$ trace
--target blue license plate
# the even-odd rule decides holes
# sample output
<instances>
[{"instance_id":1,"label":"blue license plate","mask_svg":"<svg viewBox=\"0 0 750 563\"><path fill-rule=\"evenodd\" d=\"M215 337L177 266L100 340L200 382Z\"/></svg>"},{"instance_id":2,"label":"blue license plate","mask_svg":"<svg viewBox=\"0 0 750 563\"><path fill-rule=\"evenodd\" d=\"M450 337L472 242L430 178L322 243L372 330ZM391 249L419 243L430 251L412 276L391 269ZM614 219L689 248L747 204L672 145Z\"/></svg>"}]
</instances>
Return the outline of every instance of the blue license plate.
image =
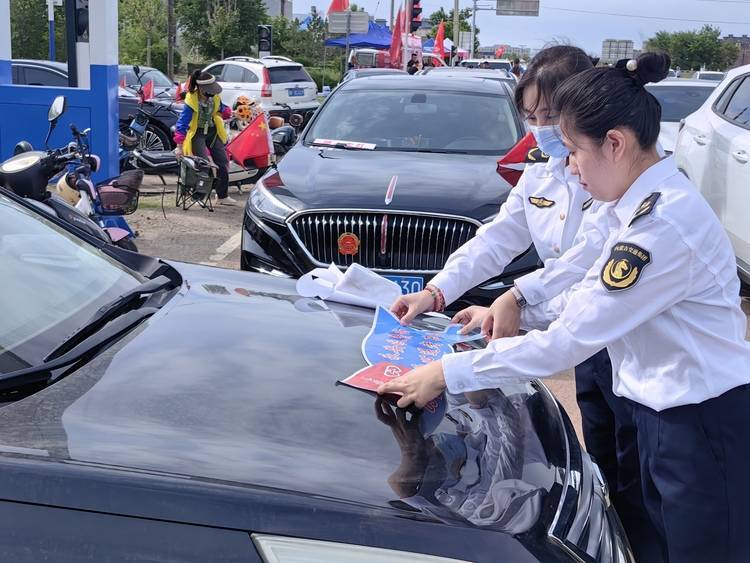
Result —
<instances>
[{"instance_id":1,"label":"blue license plate","mask_svg":"<svg viewBox=\"0 0 750 563\"><path fill-rule=\"evenodd\" d=\"M290 97L299 97L304 96L304 89L300 88L292 88L287 90Z\"/></svg>"},{"instance_id":2,"label":"blue license plate","mask_svg":"<svg viewBox=\"0 0 750 563\"><path fill-rule=\"evenodd\" d=\"M416 276L396 276L386 275L384 277L397 283L401 288L403 294L413 293L421 291L424 289L424 281L422 277Z\"/></svg>"}]
</instances>

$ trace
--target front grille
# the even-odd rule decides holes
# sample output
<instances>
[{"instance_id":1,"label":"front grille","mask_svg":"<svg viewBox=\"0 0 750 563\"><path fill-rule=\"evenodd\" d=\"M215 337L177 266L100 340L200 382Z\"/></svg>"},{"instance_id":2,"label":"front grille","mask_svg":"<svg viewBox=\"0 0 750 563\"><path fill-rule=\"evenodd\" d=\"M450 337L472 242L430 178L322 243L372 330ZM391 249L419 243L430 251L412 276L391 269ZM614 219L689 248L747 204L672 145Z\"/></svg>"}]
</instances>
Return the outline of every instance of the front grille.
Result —
<instances>
[{"instance_id":1,"label":"front grille","mask_svg":"<svg viewBox=\"0 0 750 563\"><path fill-rule=\"evenodd\" d=\"M344 267L356 262L370 269L398 272L437 272L442 268L450 254L474 236L478 226L467 220L442 216L412 215L377 212L349 212L337 211L331 212L306 213L294 217L289 223L298 240L313 260L321 265L335 264ZM338 243L339 237L345 233L353 233L360 239L359 251L352 256L339 253Z\"/></svg>"}]
</instances>

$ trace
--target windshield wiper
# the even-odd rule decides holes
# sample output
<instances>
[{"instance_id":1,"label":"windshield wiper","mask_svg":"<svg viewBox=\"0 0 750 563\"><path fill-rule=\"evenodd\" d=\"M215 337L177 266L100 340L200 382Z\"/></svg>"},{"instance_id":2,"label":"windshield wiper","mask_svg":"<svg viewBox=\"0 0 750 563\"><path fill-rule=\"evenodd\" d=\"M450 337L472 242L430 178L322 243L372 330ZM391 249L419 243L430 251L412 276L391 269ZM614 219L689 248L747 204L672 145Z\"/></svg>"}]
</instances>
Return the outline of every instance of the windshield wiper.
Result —
<instances>
[{"instance_id":1,"label":"windshield wiper","mask_svg":"<svg viewBox=\"0 0 750 563\"><path fill-rule=\"evenodd\" d=\"M335 148L340 149L357 151L368 150L373 150L375 149L358 146L343 142L337 143L322 143L313 141L310 146L325 148Z\"/></svg>"},{"instance_id":2,"label":"windshield wiper","mask_svg":"<svg viewBox=\"0 0 750 563\"><path fill-rule=\"evenodd\" d=\"M85 324L68 337L57 347L50 352L43 360L47 362L61 356L97 331L105 324L129 309L139 300L144 297L162 290L168 287L173 283L171 279L163 275L146 281L122 294L112 301L99 308Z\"/></svg>"},{"instance_id":3,"label":"windshield wiper","mask_svg":"<svg viewBox=\"0 0 750 563\"><path fill-rule=\"evenodd\" d=\"M398 152L409 152L424 153L447 154L471 154L467 151L447 149L436 149L418 148L400 147L402 148L397 148L389 149Z\"/></svg>"}]
</instances>

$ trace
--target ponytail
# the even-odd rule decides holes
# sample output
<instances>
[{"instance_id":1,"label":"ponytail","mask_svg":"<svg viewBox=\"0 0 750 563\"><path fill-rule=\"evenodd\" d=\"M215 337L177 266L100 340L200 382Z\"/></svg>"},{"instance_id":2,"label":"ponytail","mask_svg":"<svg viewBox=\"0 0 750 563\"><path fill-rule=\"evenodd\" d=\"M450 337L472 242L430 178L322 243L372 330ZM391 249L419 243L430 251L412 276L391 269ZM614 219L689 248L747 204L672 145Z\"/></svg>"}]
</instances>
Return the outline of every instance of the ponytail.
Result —
<instances>
[{"instance_id":1,"label":"ponytail","mask_svg":"<svg viewBox=\"0 0 750 563\"><path fill-rule=\"evenodd\" d=\"M188 82L188 86L187 90L191 93L195 92L198 88L197 81L199 80L203 70L197 69L190 75Z\"/></svg>"}]
</instances>

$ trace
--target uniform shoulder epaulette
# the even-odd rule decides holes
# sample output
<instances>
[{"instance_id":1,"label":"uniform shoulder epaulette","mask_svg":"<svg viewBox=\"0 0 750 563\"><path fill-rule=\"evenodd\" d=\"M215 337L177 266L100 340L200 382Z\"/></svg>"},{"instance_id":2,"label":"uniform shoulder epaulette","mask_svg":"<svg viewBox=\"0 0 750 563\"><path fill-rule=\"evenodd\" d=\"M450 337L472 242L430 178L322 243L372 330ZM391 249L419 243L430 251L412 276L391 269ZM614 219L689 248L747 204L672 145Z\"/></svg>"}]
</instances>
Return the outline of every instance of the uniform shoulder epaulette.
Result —
<instances>
[{"instance_id":1,"label":"uniform shoulder epaulette","mask_svg":"<svg viewBox=\"0 0 750 563\"><path fill-rule=\"evenodd\" d=\"M593 197L585 201L582 206L582 211L586 211L588 209L592 206L594 200Z\"/></svg>"},{"instance_id":2,"label":"uniform shoulder epaulette","mask_svg":"<svg viewBox=\"0 0 750 563\"><path fill-rule=\"evenodd\" d=\"M648 197L643 200L631 219L628 225L629 227L633 225L638 219L642 217L650 214L653 210L657 201L661 197L661 192L652 192Z\"/></svg>"},{"instance_id":3,"label":"uniform shoulder epaulette","mask_svg":"<svg viewBox=\"0 0 750 563\"><path fill-rule=\"evenodd\" d=\"M549 161L549 156L545 153L538 147L534 147L528 151L526 157L525 162L529 164L540 163L544 163Z\"/></svg>"}]
</instances>

